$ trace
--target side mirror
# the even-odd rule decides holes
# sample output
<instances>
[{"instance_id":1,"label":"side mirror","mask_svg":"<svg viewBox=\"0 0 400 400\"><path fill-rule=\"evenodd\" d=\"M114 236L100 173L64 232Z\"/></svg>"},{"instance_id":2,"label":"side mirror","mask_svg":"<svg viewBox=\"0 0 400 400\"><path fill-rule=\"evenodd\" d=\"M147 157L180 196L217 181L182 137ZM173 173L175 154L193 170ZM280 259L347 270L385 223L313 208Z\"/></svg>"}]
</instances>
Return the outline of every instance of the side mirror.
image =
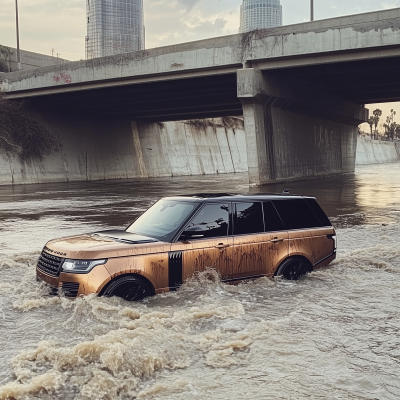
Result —
<instances>
[{"instance_id":1,"label":"side mirror","mask_svg":"<svg viewBox=\"0 0 400 400\"><path fill-rule=\"evenodd\" d=\"M186 228L186 230L182 232L181 237L181 238L185 239L196 238L200 238L204 237L204 233L202 229L197 226L194 226Z\"/></svg>"}]
</instances>

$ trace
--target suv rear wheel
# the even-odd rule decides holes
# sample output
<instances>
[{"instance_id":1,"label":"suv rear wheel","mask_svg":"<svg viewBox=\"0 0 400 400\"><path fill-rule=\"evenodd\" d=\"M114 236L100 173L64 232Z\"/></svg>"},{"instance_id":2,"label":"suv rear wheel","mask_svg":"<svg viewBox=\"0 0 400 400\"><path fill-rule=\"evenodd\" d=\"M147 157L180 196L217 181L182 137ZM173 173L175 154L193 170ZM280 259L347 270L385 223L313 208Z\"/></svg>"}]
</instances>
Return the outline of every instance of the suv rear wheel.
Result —
<instances>
[{"instance_id":1,"label":"suv rear wheel","mask_svg":"<svg viewBox=\"0 0 400 400\"><path fill-rule=\"evenodd\" d=\"M312 271L312 267L309 262L299 257L291 257L283 262L279 267L275 275L276 276L281 276L285 279L290 280L297 280L301 277Z\"/></svg>"},{"instance_id":2,"label":"suv rear wheel","mask_svg":"<svg viewBox=\"0 0 400 400\"><path fill-rule=\"evenodd\" d=\"M154 294L153 291L146 282L138 277L134 276L123 276L113 281L106 289L103 295L107 297L111 297L116 296L121 298L127 301L137 301Z\"/></svg>"}]
</instances>

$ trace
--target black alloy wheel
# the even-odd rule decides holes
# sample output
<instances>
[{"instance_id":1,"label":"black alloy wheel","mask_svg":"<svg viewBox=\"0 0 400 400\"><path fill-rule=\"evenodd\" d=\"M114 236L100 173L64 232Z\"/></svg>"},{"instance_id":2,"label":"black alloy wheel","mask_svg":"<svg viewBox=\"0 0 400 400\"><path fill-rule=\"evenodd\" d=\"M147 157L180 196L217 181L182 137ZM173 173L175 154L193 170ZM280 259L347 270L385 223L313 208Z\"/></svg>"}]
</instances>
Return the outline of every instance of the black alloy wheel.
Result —
<instances>
[{"instance_id":1,"label":"black alloy wheel","mask_svg":"<svg viewBox=\"0 0 400 400\"><path fill-rule=\"evenodd\" d=\"M309 262L299 257L293 257L284 261L280 266L277 271L275 275L280 276L287 280L297 280L301 277L312 271L312 268Z\"/></svg>"},{"instance_id":2,"label":"black alloy wheel","mask_svg":"<svg viewBox=\"0 0 400 400\"><path fill-rule=\"evenodd\" d=\"M112 297L114 296L119 297L127 301L138 301L143 299L154 294L153 291L146 282L138 277L132 276L124 276L119 278L118 278L109 285L104 292L104 296L108 297Z\"/></svg>"}]
</instances>

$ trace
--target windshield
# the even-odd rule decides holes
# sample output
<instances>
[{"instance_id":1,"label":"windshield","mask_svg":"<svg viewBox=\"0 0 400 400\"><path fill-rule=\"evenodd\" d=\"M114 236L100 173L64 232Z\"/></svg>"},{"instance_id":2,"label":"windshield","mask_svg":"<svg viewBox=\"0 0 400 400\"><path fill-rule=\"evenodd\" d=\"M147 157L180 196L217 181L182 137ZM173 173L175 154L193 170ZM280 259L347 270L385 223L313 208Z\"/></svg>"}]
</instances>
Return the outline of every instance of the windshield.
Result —
<instances>
[{"instance_id":1,"label":"windshield","mask_svg":"<svg viewBox=\"0 0 400 400\"><path fill-rule=\"evenodd\" d=\"M160 240L169 240L185 220L192 212L198 204L166 200L160 200L139 217L126 231L129 232L156 238Z\"/></svg>"}]
</instances>

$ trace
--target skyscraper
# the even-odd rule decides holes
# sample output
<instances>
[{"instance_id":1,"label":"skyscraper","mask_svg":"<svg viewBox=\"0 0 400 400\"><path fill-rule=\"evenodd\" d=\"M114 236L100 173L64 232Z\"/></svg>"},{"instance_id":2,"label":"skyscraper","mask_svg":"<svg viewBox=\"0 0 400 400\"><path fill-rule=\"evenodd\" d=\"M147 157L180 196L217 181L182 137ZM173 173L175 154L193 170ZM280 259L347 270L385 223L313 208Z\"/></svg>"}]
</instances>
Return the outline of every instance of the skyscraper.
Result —
<instances>
[{"instance_id":1,"label":"skyscraper","mask_svg":"<svg viewBox=\"0 0 400 400\"><path fill-rule=\"evenodd\" d=\"M242 33L248 32L257 29L261 29L274 27L282 25L282 7L279 0L243 0L240 10L240 25L239 32Z\"/></svg>"},{"instance_id":2,"label":"skyscraper","mask_svg":"<svg viewBox=\"0 0 400 400\"><path fill-rule=\"evenodd\" d=\"M86 49L86 59L136 51L144 49L143 1L144 0L86 0L87 4L87 26Z\"/></svg>"}]
</instances>

